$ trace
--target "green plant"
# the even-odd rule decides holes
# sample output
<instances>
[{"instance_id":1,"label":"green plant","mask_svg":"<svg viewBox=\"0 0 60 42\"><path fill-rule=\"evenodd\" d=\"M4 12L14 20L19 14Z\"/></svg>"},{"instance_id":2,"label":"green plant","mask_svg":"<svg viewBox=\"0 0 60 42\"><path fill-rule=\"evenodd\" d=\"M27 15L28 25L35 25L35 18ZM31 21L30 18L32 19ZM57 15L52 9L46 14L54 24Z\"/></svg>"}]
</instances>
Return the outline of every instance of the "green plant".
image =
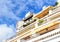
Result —
<instances>
[{"instance_id":1,"label":"green plant","mask_svg":"<svg viewBox=\"0 0 60 42\"><path fill-rule=\"evenodd\" d=\"M38 20L39 23L42 23L44 21L42 20Z\"/></svg>"},{"instance_id":2,"label":"green plant","mask_svg":"<svg viewBox=\"0 0 60 42\"><path fill-rule=\"evenodd\" d=\"M38 20L38 25L41 25L43 22L43 20Z\"/></svg>"},{"instance_id":3,"label":"green plant","mask_svg":"<svg viewBox=\"0 0 60 42\"><path fill-rule=\"evenodd\" d=\"M58 2L55 2L55 5L58 5Z\"/></svg>"}]
</instances>

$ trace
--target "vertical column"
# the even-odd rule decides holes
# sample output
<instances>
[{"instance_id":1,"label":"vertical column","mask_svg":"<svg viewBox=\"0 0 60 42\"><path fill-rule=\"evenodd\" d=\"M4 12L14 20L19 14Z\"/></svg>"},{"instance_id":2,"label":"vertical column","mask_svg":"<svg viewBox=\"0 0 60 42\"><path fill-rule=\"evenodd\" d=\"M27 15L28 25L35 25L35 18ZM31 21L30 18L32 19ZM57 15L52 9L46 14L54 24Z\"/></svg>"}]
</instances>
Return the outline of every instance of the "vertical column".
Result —
<instances>
[{"instance_id":1,"label":"vertical column","mask_svg":"<svg viewBox=\"0 0 60 42\"><path fill-rule=\"evenodd\" d=\"M35 28L39 27L38 26L38 19L35 24Z\"/></svg>"}]
</instances>

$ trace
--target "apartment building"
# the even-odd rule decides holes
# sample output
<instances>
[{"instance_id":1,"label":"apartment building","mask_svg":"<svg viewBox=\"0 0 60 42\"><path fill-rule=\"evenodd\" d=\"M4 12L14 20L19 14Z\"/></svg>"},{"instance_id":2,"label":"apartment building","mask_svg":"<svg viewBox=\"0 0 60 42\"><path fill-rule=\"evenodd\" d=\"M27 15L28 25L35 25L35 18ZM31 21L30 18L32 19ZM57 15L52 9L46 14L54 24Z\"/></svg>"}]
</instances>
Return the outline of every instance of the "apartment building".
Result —
<instances>
[{"instance_id":1,"label":"apartment building","mask_svg":"<svg viewBox=\"0 0 60 42\"><path fill-rule=\"evenodd\" d=\"M54 7L53 6L49 6L44 9L40 12L35 15L33 13L29 12L26 14L29 14L25 16L25 19L24 17L22 21L18 21L16 27L17 29L16 36L14 36L14 37L7 40L5 40L3 41L10 42L47 42L52 41L52 38L54 40L55 38L57 41L58 42L60 41L58 40L60 37L60 5L58 5ZM20 24L21 23L23 24ZM57 37L58 38L56 38L56 37Z\"/></svg>"}]
</instances>

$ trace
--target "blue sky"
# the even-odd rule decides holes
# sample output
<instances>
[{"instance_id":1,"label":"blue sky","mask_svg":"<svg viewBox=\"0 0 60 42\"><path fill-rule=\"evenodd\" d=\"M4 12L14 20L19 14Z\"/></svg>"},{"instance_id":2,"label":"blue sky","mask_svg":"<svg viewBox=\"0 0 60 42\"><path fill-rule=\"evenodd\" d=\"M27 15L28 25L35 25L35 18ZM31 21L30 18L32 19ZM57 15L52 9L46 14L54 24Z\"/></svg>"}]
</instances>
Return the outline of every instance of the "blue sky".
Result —
<instances>
[{"instance_id":1,"label":"blue sky","mask_svg":"<svg viewBox=\"0 0 60 42\"><path fill-rule=\"evenodd\" d=\"M48 5L55 6L55 2L58 0L0 0L0 41L3 41L1 40L6 39L12 37L14 34L15 36L16 30L16 22L22 19L26 14L26 13L30 11L34 13L39 13L37 12L41 11L44 6L50 6Z\"/></svg>"}]
</instances>

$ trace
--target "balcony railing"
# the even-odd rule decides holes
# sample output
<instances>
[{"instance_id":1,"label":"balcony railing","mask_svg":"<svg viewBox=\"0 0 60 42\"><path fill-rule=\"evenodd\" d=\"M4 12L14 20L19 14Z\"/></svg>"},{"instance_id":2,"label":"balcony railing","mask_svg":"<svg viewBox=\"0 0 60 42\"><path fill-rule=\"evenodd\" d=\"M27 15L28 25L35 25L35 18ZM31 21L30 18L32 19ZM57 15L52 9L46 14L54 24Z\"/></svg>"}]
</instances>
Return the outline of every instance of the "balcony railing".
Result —
<instances>
[{"instance_id":1,"label":"balcony railing","mask_svg":"<svg viewBox=\"0 0 60 42\"><path fill-rule=\"evenodd\" d=\"M17 32L17 35L23 34L23 33L28 31L34 28L35 28L35 22L33 22L33 23L27 26L23 29L21 31Z\"/></svg>"},{"instance_id":2,"label":"balcony railing","mask_svg":"<svg viewBox=\"0 0 60 42\"><path fill-rule=\"evenodd\" d=\"M55 37L60 36L60 26L59 28L47 33L43 35L41 35L35 38L31 39L30 39L27 41L26 42L30 41L31 42L36 42L40 41L41 42L46 41Z\"/></svg>"},{"instance_id":3,"label":"balcony railing","mask_svg":"<svg viewBox=\"0 0 60 42\"><path fill-rule=\"evenodd\" d=\"M36 19L33 19L33 20L26 22L24 22L26 23L22 26L25 27L36 21Z\"/></svg>"}]
</instances>

